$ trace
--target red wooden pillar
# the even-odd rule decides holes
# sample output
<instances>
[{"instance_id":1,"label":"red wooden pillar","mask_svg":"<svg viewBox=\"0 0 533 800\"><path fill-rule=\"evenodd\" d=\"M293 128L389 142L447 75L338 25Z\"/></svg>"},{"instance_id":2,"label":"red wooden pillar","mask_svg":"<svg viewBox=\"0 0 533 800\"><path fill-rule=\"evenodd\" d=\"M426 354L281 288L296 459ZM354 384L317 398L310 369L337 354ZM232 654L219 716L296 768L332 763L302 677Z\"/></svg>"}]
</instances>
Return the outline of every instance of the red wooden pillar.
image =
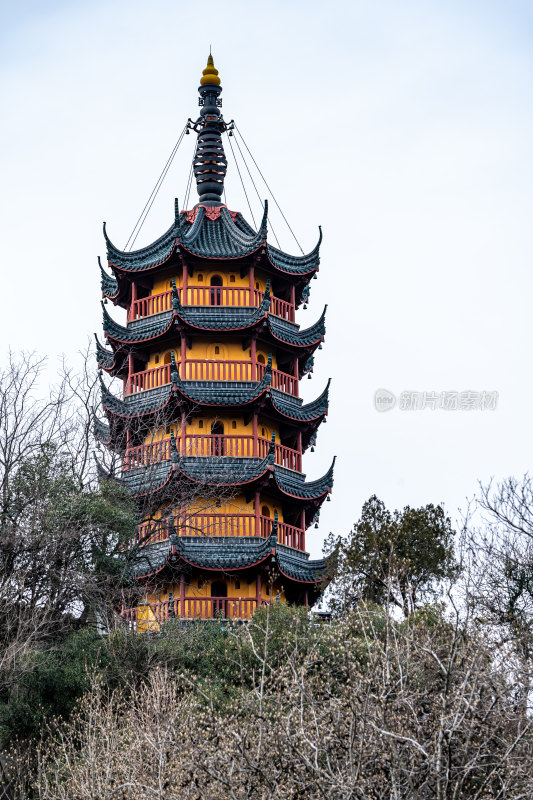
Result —
<instances>
[{"instance_id":1,"label":"red wooden pillar","mask_svg":"<svg viewBox=\"0 0 533 800\"><path fill-rule=\"evenodd\" d=\"M184 261L183 265L182 286L182 292L181 301L183 305L188 305L187 288L188 290L188 270L187 265Z\"/></svg>"},{"instance_id":2,"label":"red wooden pillar","mask_svg":"<svg viewBox=\"0 0 533 800\"><path fill-rule=\"evenodd\" d=\"M306 590L304 596L304 605L307 606L309 605L308 590Z\"/></svg>"},{"instance_id":3,"label":"red wooden pillar","mask_svg":"<svg viewBox=\"0 0 533 800\"><path fill-rule=\"evenodd\" d=\"M252 375L252 380L259 380L259 376L257 370L257 359L256 344L256 340L254 336L251 341L251 361L252 365L251 369Z\"/></svg>"},{"instance_id":4,"label":"red wooden pillar","mask_svg":"<svg viewBox=\"0 0 533 800\"><path fill-rule=\"evenodd\" d=\"M182 380L186 380L186 369L185 365L186 359L186 340L184 336L182 336L180 344L181 345L180 350L180 365L179 374Z\"/></svg>"},{"instance_id":5,"label":"red wooden pillar","mask_svg":"<svg viewBox=\"0 0 533 800\"><path fill-rule=\"evenodd\" d=\"M126 450L125 467L129 469L130 457L129 453L131 446L131 432L129 428L128 428L126 432Z\"/></svg>"},{"instance_id":6,"label":"red wooden pillar","mask_svg":"<svg viewBox=\"0 0 533 800\"><path fill-rule=\"evenodd\" d=\"M185 575L181 573L180 580L180 612L179 614L181 618L185 618Z\"/></svg>"},{"instance_id":7,"label":"red wooden pillar","mask_svg":"<svg viewBox=\"0 0 533 800\"><path fill-rule=\"evenodd\" d=\"M262 581L261 574L259 571L256 577L256 603L257 609L261 605L262 591Z\"/></svg>"},{"instance_id":8,"label":"red wooden pillar","mask_svg":"<svg viewBox=\"0 0 533 800\"><path fill-rule=\"evenodd\" d=\"M129 321L135 319L135 311L136 313L135 305L137 298L137 287L135 281L132 281L131 288L131 303L128 318Z\"/></svg>"},{"instance_id":9,"label":"red wooden pillar","mask_svg":"<svg viewBox=\"0 0 533 800\"><path fill-rule=\"evenodd\" d=\"M298 397L299 395L299 365L298 358L295 358L293 364L293 373L295 380L295 396Z\"/></svg>"},{"instance_id":10,"label":"red wooden pillar","mask_svg":"<svg viewBox=\"0 0 533 800\"><path fill-rule=\"evenodd\" d=\"M258 416L255 412L252 419L253 429L253 457L258 457Z\"/></svg>"},{"instance_id":11,"label":"red wooden pillar","mask_svg":"<svg viewBox=\"0 0 533 800\"><path fill-rule=\"evenodd\" d=\"M298 454L298 461L297 465L298 471L302 472L302 434L300 430L297 435L297 447L296 447Z\"/></svg>"},{"instance_id":12,"label":"red wooden pillar","mask_svg":"<svg viewBox=\"0 0 533 800\"><path fill-rule=\"evenodd\" d=\"M256 491L254 501L255 525L255 535L259 537L261 533L260 526L260 495L259 491Z\"/></svg>"},{"instance_id":13,"label":"red wooden pillar","mask_svg":"<svg viewBox=\"0 0 533 800\"><path fill-rule=\"evenodd\" d=\"M291 284L290 293L290 301L291 305L290 316L290 321L294 322L295 320L295 286Z\"/></svg>"},{"instance_id":14,"label":"red wooden pillar","mask_svg":"<svg viewBox=\"0 0 533 800\"><path fill-rule=\"evenodd\" d=\"M133 379L132 377L134 373L134 358L132 353L130 352L128 356L128 392L132 392L133 387L132 385Z\"/></svg>"},{"instance_id":15,"label":"red wooden pillar","mask_svg":"<svg viewBox=\"0 0 533 800\"><path fill-rule=\"evenodd\" d=\"M185 411L181 411L181 429L180 433L181 447L181 455L184 456L186 455L186 415Z\"/></svg>"},{"instance_id":16,"label":"red wooden pillar","mask_svg":"<svg viewBox=\"0 0 533 800\"><path fill-rule=\"evenodd\" d=\"M255 268L253 263L250 267L249 276L249 284L250 302L250 306L255 306L254 298L255 282Z\"/></svg>"},{"instance_id":17,"label":"red wooden pillar","mask_svg":"<svg viewBox=\"0 0 533 800\"><path fill-rule=\"evenodd\" d=\"M300 549L305 552L305 541L306 519L306 514L304 508L301 513L301 519L300 523L301 531L301 542Z\"/></svg>"}]
</instances>

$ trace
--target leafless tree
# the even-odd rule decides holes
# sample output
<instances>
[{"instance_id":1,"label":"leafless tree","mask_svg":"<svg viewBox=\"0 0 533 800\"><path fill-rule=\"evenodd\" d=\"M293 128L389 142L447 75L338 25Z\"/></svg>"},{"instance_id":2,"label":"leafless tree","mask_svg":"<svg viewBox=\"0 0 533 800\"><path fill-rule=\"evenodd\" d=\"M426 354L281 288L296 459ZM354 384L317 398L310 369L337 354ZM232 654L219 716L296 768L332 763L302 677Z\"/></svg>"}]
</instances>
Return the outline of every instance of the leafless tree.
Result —
<instances>
[{"instance_id":1,"label":"leafless tree","mask_svg":"<svg viewBox=\"0 0 533 800\"><path fill-rule=\"evenodd\" d=\"M417 621L397 623L379 609L363 607L331 626L318 626L311 646L292 634L283 656L274 658L269 643L271 610L231 633L252 649L255 661L253 686L222 705L210 695L208 686L196 683L188 676L155 670L148 685L132 698L105 696L97 682L72 721L42 748L35 790L39 798L155 798L159 800L288 799L302 798L424 800L499 800L524 800L532 795L533 783L530 761L531 723L517 706L504 668L492 660L490 649L464 616L446 616L437 608L420 611Z\"/></svg>"}]
</instances>

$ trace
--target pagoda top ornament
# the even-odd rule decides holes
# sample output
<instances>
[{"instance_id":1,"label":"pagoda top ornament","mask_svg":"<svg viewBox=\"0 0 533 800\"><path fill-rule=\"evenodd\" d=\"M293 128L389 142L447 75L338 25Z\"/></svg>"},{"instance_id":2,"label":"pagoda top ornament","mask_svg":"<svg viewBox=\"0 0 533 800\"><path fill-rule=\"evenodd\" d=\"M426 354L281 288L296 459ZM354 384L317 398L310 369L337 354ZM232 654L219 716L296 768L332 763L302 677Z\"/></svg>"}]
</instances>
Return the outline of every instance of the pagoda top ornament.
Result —
<instances>
[{"instance_id":1,"label":"pagoda top ornament","mask_svg":"<svg viewBox=\"0 0 533 800\"><path fill-rule=\"evenodd\" d=\"M200 82L201 86L208 85L215 85L220 86L221 81L218 75L218 70L214 66L214 62L212 56L210 52L208 59L207 65L205 69L203 70L202 75Z\"/></svg>"},{"instance_id":2,"label":"pagoda top ornament","mask_svg":"<svg viewBox=\"0 0 533 800\"><path fill-rule=\"evenodd\" d=\"M221 82L211 54L208 58L207 66L203 71L198 91L200 95L199 102L201 108L200 117L193 123L189 121L189 129L193 129L198 135L198 139L193 163L193 167L199 198L199 204L206 206L221 206L224 187L224 180L227 170L227 161L224 151L221 136L228 128L222 117L220 110L222 103L220 96L222 91Z\"/></svg>"}]
</instances>

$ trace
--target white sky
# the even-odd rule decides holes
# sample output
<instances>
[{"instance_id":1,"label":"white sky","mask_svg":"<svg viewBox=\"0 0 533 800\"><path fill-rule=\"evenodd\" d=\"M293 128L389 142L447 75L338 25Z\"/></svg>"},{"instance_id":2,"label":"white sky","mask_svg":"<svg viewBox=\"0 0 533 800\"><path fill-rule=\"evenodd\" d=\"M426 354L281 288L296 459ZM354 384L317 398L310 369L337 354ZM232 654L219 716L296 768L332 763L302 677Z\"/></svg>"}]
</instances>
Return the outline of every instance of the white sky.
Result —
<instances>
[{"instance_id":1,"label":"white sky","mask_svg":"<svg viewBox=\"0 0 533 800\"><path fill-rule=\"evenodd\" d=\"M310 551L317 556L328 531L346 532L359 516L362 503L374 492L391 508L443 501L453 517L480 480L521 474L532 466L531 261L533 98L532 2L397 2L244 2L204 3L124 0L8 3L4 0L0 35L2 310L0 317L1 350L37 349L55 362L62 352L72 361L101 324L98 255L106 255L100 224L105 218L111 239L122 248L187 117L197 117L197 85L211 43L222 81L225 119L235 118L306 252L315 245L319 223L324 233L319 280L313 282L309 310L300 312L301 325L311 325L328 302L326 345L317 355L313 380L302 382L306 399L313 399L333 377L328 423L320 429L317 450L303 461L309 479L325 473L334 454L338 455L333 501L323 505L320 528L309 536ZM393 391L497 390L499 399L497 411L374 411L373 394L380 386ZM173 196L183 197L195 136L186 138L136 245L141 247L161 234L173 220ZM228 205L248 216L229 155ZM285 249L297 253L296 246L272 210L272 221ZM111 308L115 320L124 321L124 312Z\"/></svg>"}]
</instances>

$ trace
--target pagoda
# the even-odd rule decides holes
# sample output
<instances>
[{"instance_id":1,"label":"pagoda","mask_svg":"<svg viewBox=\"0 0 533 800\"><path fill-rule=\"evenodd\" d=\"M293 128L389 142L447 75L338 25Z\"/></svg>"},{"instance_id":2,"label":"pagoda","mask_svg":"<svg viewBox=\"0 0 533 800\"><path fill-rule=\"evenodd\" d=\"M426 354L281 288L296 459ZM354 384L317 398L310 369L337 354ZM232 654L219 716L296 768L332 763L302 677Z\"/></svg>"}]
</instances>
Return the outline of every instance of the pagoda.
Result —
<instances>
[{"instance_id":1,"label":"pagoda","mask_svg":"<svg viewBox=\"0 0 533 800\"><path fill-rule=\"evenodd\" d=\"M309 559L305 545L306 531L317 519L322 502L330 497L334 465L318 480L306 481L302 469L302 454L315 444L317 431L328 410L328 385L316 400L305 404L299 396L299 381L313 369L313 354L325 337L325 310L314 325L303 330L295 321L295 310L309 298L309 282L318 272L320 240L310 254L294 257L267 242L267 202L259 230L252 228L240 212L231 211L222 201L227 164L221 135L232 130L221 116L220 79L211 54L199 84L200 117L188 127L198 135L193 164L199 202L190 210L179 210L176 200L174 221L168 231L147 247L131 252L116 249L104 228L110 274L102 268L104 346L96 339L99 369L123 381L122 397L115 396L101 379L103 411L107 419L95 423L97 438L115 454L120 465L117 477L134 496L141 520L136 543L135 575L145 591L141 604L122 612L130 625L140 630L157 630L167 619L250 618L259 605L276 601L310 605L317 600L325 562ZM107 312L107 301L127 310L127 325L118 324Z\"/></svg>"}]
</instances>

